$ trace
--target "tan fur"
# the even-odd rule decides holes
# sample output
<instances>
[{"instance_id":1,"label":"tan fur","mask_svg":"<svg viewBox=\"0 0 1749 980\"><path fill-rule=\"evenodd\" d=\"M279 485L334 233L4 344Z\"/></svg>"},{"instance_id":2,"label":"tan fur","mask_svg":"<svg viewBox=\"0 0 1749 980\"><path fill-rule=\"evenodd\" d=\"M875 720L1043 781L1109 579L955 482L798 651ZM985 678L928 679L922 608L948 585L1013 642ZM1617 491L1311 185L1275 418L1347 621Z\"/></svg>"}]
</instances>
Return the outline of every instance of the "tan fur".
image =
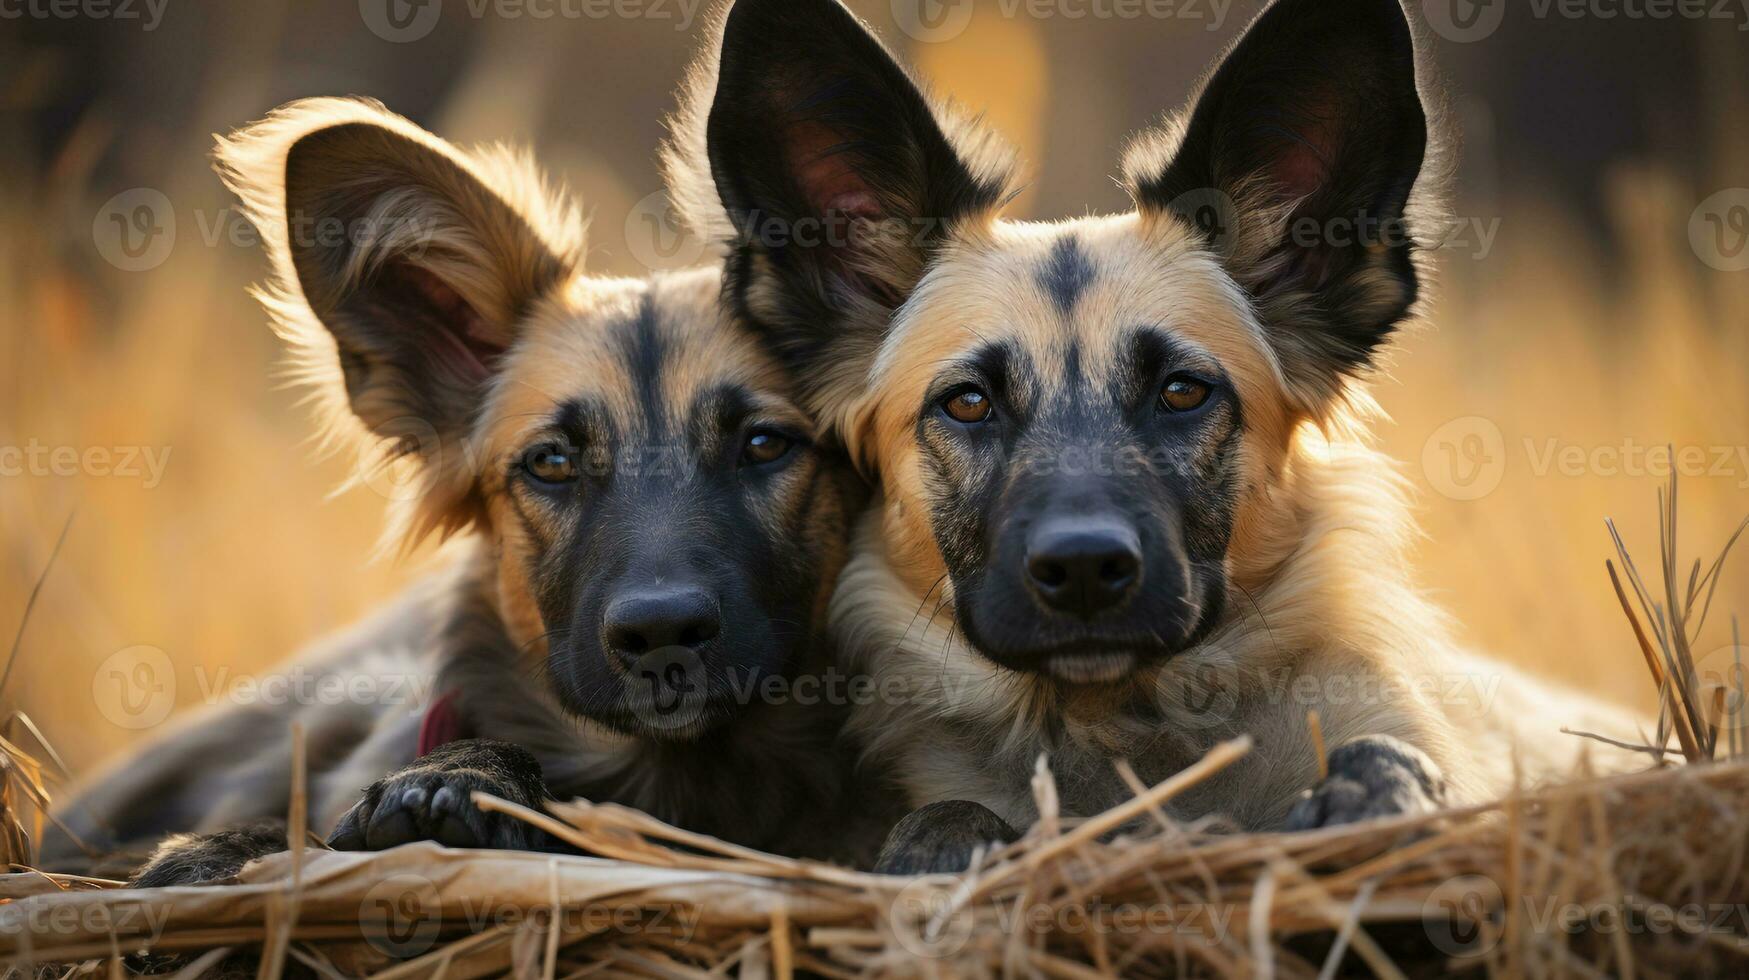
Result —
<instances>
[{"instance_id":1,"label":"tan fur","mask_svg":"<svg viewBox=\"0 0 1749 980\"><path fill-rule=\"evenodd\" d=\"M971 798L1022 826L1032 818L1026 771L1040 752L1055 756L1058 779L1107 781L1103 796L1123 792L1100 757L1124 756L1158 779L1189 763L1220 738L1248 732L1266 748L1186 802L1185 812L1220 812L1262 828L1278 821L1316 767L1306 745L1306 710L1318 708L1328 745L1369 734L1393 734L1420 747L1445 769L1463 800L1482 800L1507 788L1516 754L1532 780L1567 775L1583 743L1558 729L1599 719L1607 730L1631 735L1637 719L1600 705L1562 714L1526 704L1576 705L1584 699L1531 686L1521 674L1461 652L1445 615L1414 587L1409 555L1416 534L1406 485L1392 463L1364 444L1366 391L1356 385L1316 420L1297 410L1244 295L1177 225L1145 225L1133 215L1045 225L996 221L976 243L949 250L896 320L865 397L852 415L857 455L878 476L885 496L866 526L834 601L834 624L855 668L896 683L909 697L864 708L854 726L909 787L911 804ZM1075 691L1045 677L1002 670L966 647L950 628L954 605L929 518L931 490L922 482L913 425L936 366L978 343L1009 336L1036 350L1075 335L1095 346L1102 324L1157 322L1215 355L1230 374L1246 407L1245 488L1228 557L1235 614L1206 642L1116 692ZM1356 684L1430 684L1442 689L1434 702L1378 698L1343 705L1325 697L1285 704L1240 705L1216 724L1183 723L1170 733L1137 729L1121 704L1137 695L1157 704L1213 668L1240 686L1283 667L1319 688ZM1042 241L1073 228L1102 273L1072 322L1063 322L1032 283ZM1481 705L1467 695L1497 685L1499 702ZM1152 741L1155 758L1135 758L1136 748ZM1443 704L1446 687L1465 695Z\"/></svg>"},{"instance_id":2,"label":"tan fur","mask_svg":"<svg viewBox=\"0 0 1749 980\"><path fill-rule=\"evenodd\" d=\"M626 421L652 398L684 420L698 393L731 383L749 392L759 419L810 436L810 420L790 399L790 381L773 356L725 319L719 300L721 269L710 267L634 280L591 277L582 271L583 227L574 204L550 189L524 157L503 148L462 151L369 101L320 99L296 103L219 143L219 168L266 240L274 278L257 292L290 350L293 379L310 389L326 449L355 448L362 480L384 467L403 469L412 489L392 502L388 545L409 545L430 534L455 535L446 569L427 577L370 620L315 647L287 667L346 683L366 677L408 685L404 701L229 706L201 712L81 786L61 816L85 841L104 849L139 845L171 832L210 832L285 813L290 782L290 725L301 723L309 743L311 829L324 835L370 784L413 760L422 715L435 695L454 692L478 735L518 743L537 756L552 790L640 806L673 821L769 847L819 854L851 846L842 822L797 827L788 817L802 783L813 807L835 805L844 774L832 746L835 708L781 707L712 734L707 750L648 745L565 711L542 676L547 631L528 572L537 537L556 540L567 517L535 507L514 514L516 489L507 478L562 403L585 397ZM340 346L324 316L392 260L432 272L464 299L506 346L483 391L464 392L463 431L430 431L428 444L408 446L394 393L360 392L342 370ZM359 159L326 163L337 171L311 175L323 188L358 194L372 219L390 216L331 279L312 279L295 254L286 173L295 145L352 126ZM823 612L844 553L848 479L837 480L837 464L823 456L770 477L752 511L770 533L776 547L814 547L825 556L811 598ZM665 339L662 391L643 391L628 371L620 331L629 321L648 325ZM745 788L747 799L723 801L721 792L664 769L672 763ZM46 848L47 859L66 866L77 849L59 836ZM810 495L802 481L831 466ZM824 651L802 650L812 670ZM781 779L752 775L777 766Z\"/></svg>"},{"instance_id":3,"label":"tan fur","mask_svg":"<svg viewBox=\"0 0 1749 980\"><path fill-rule=\"evenodd\" d=\"M895 527L894 515L922 511L917 489L887 485L887 499L865 525L833 602L834 627L855 671L868 671L878 688L905 692L861 708L853 723L872 756L885 761L906 786L911 804L971 798L1021 827L1035 819L1026 775L1040 753L1049 756L1058 780L1084 789L1064 798L1109 806L1127 792L1110 769L1110 758L1128 758L1147 779L1164 779L1224 738L1250 734L1261 748L1236 768L1176 804L1181 815L1224 814L1249 827L1273 828L1316 770L1307 739L1306 711L1318 709L1327 745L1374 733L1394 735L1422 748L1445 770L1462 802L1489 799L1508 788L1516 765L1533 782L1569 776L1585 743L1559 732L1562 725L1629 734L1645 724L1628 713L1547 687L1510 668L1470 654L1451 639L1448 618L1413 586L1407 554L1415 535L1404 484L1389 461L1358 443L1326 441L1315 429L1301 428L1279 463L1284 477L1250 495L1254 551L1235 555L1235 564L1256 566L1235 613L1209 640L1114 690L1077 690L1047 678L1000 669L964 644L952 628L952 596L916 615L929 584L899 557L915 539ZM1165 730L1143 725L1124 707L1136 700L1175 708L1210 675L1217 679L1208 711L1168 711ZM1420 700L1356 694L1345 703L1330 696L1370 684L1382 692L1386 683L1430 694ZM1285 698L1248 702L1265 682L1286 686ZM1601 768L1638 766L1633 758L1605 756ZM1293 694L1294 683L1311 684L1309 699Z\"/></svg>"},{"instance_id":4,"label":"tan fur","mask_svg":"<svg viewBox=\"0 0 1749 980\"><path fill-rule=\"evenodd\" d=\"M852 672L872 674L884 695L860 710L853 723L871 757L897 775L913 807L944 800L979 801L1019 827L1032 822L1031 774L1040 754L1050 757L1066 812L1087 815L1130 795L1111 763L1125 757L1150 781L1176 773L1221 739L1249 733L1259 748L1237 767L1174 801L1182 816L1224 814L1254 829L1278 827L1297 795L1317 779L1305 713L1316 707L1331 747L1360 736L1393 735L1420 748L1444 769L1459 801L1475 801L1505 790L1517 763L1531 781L1565 776L1583 744L1556 729L1589 722L1629 735L1637 719L1570 694L1544 689L1510 669L1463 653L1444 614L1416 587L1410 559L1416 536L1408 488L1393 464L1370 447L1366 431L1378 414L1361 371L1321 370L1306 331L1316 297L1284 289L1254 300L1290 259L1277 253L1291 209L1258 182L1228 189L1239 222L1219 255L1180 217L1146 205L1124 215L1051 223L1010 221L998 214L959 215L945 240L932 245L921 277L879 329L879 350L866 357L861 334L838 345L841 358L820 367L824 393L810 404L880 487L833 601L833 625ZM1048 386L1070 342L1080 342L1084 370L1096 378L1114 355L1110 337L1143 323L1162 328L1225 371L1243 407L1238 506L1226 559L1227 613L1203 642L1117 684L1080 686L1000 667L968 646L955 627L955 598L934 515L940 488L926 478L917 432L927 393L946 366L984 343L1007 340L1026 353ZM667 159L672 189L706 238L729 240L704 147L704 119L713 97L715 70L709 57L697 71ZM1437 95L1422 100L1432 139L1405 213L1410 228L1423 235L1436 226L1454 152ZM1097 271L1068 314L1046 293L1037 273L1051 245L1071 234ZM1184 138L1186 115L1137 139L1124 160L1125 182L1140 202L1140 182L1164 169ZM1361 320L1403 301L1402 284L1377 269L1357 273ZM767 319L778 289L756 253L744 302L752 320ZM956 147L993 144L961 119L941 118ZM1182 708L1206 689L1227 702L1201 714ZM1427 60L1419 60L1420 91L1441 91ZM973 173L988 173L975 153L965 159ZM1431 294L1423 255L1421 303ZM841 323L862 325L854 308ZM1388 693L1345 695L1355 687Z\"/></svg>"},{"instance_id":5,"label":"tan fur","mask_svg":"<svg viewBox=\"0 0 1749 980\"><path fill-rule=\"evenodd\" d=\"M385 196L375 218L402 237L378 239L356 253L380 263L397 254L414 254L492 321L506 325L540 292L568 271L581 270L586 230L578 208L544 179L527 156L503 144L464 152L368 99L316 98L288 104L254 125L216 139L217 170L261 235L272 274L255 292L288 350L286 373L291 381L307 390L317 417L320 448L330 451L352 450L358 463L355 483L386 469L411 487L392 510L383 541L383 549L408 548L433 532L452 533L467 519L463 508L469 476L458 453L451 451L435 467L408 460L405 446L392 434L372 430L349 402L340 374L336 342L312 308L293 263L291 218L308 221L312 216L289 214L284 182L288 154L301 137L352 123L377 128L416 177L398 194ZM441 436L415 425L414 438L433 443ZM353 282L375 270L369 265L345 270Z\"/></svg>"}]
</instances>

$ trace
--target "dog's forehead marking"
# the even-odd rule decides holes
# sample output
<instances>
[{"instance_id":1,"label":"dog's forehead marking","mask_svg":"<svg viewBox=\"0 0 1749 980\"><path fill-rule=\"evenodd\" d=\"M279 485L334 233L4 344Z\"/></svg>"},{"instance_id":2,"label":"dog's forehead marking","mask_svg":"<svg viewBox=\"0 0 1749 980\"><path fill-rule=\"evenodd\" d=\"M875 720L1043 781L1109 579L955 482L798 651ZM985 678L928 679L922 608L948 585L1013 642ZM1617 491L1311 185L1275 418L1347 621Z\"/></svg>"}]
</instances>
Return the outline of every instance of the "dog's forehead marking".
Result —
<instances>
[{"instance_id":1,"label":"dog's forehead marking","mask_svg":"<svg viewBox=\"0 0 1749 980\"><path fill-rule=\"evenodd\" d=\"M1063 234L1051 248L1037 275L1038 282L1060 314L1067 315L1073 311L1081 295L1092 282L1096 274L1095 268L1074 233Z\"/></svg>"},{"instance_id":2,"label":"dog's forehead marking","mask_svg":"<svg viewBox=\"0 0 1749 980\"><path fill-rule=\"evenodd\" d=\"M983 237L947 248L894 322L869 372L871 387L907 386L906 379L920 372L930 373L985 340L1008 336L1040 357L1052 383L1072 377L1092 382L1123 366L1123 351L1136 329L1151 328L1172 334L1181 349L1224 366L1251 396L1279 393L1285 383L1274 348L1243 291L1222 270L1217 259L1200 247L1192 227L1148 221L1134 213L1057 222L998 221Z\"/></svg>"},{"instance_id":3,"label":"dog's forehead marking","mask_svg":"<svg viewBox=\"0 0 1749 980\"><path fill-rule=\"evenodd\" d=\"M578 279L533 316L494 392L489 414L493 438L517 442L556 423L566 403L585 402L599 407L598 418L628 436L642 437L678 433L696 411L716 403L710 394L734 388L746 392L759 413L789 420L795 415L788 387L776 362L753 338L723 325L714 275L682 273L641 280Z\"/></svg>"},{"instance_id":4,"label":"dog's forehead marking","mask_svg":"<svg viewBox=\"0 0 1749 980\"><path fill-rule=\"evenodd\" d=\"M622 385L614 401L627 410L628 420L638 419L648 430L657 431L665 428L678 406L667 405L663 396L663 374L673 353L667 326L658 314L654 294L645 291L634 314L609 326L611 341L618 350L618 360L623 372Z\"/></svg>"}]
</instances>

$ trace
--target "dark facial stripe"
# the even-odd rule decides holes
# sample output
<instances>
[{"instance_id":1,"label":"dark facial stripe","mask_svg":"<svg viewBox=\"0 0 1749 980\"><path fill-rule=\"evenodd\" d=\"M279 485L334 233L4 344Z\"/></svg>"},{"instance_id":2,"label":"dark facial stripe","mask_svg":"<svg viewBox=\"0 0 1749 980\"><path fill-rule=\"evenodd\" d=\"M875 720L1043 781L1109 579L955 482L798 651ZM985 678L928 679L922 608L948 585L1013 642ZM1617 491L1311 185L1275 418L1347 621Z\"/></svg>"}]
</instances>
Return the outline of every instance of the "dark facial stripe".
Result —
<instances>
[{"instance_id":1,"label":"dark facial stripe","mask_svg":"<svg viewBox=\"0 0 1749 980\"><path fill-rule=\"evenodd\" d=\"M1060 313L1067 314L1073 309L1082 293L1095 277L1093 266L1074 236L1067 235L1057 241L1037 275L1039 284L1050 298Z\"/></svg>"},{"instance_id":2,"label":"dark facial stripe","mask_svg":"<svg viewBox=\"0 0 1749 980\"><path fill-rule=\"evenodd\" d=\"M1014 359L1014 348L1006 343L988 345L977 351L966 363L977 374L983 377L990 386L995 397L1006 399L1011 393L1011 370Z\"/></svg>"},{"instance_id":3,"label":"dark facial stripe","mask_svg":"<svg viewBox=\"0 0 1749 980\"><path fill-rule=\"evenodd\" d=\"M736 384L725 384L708 389L697 396L690 408L687 425L691 443L705 452L716 452L725 438L733 435L747 418L755 413L757 404L752 393L746 387Z\"/></svg>"},{"instance_id":4,"label":"dark facial stripe","mask_svg":"<svg viewBox=\"0 0 1749 980\"><path fill-rule=\"evenodd\" d=\"M1121 347L1117 374L1120 403L1131 408L1155 397L1157 392L1153 387L1170 370L1189 370L1205 376L1208 380L1226 384L1229 380L1225 371L1205 357L1194 354L1166 332L1153 327L1142 327L1134 330L1126 347Z\"/></svg>"},{"instance_id":5,"label":"dark facial stripe","mask_svg":"<svg viewBox=\"0 0 1749 980\"><path fill-rule=\"evenodd\" d=\"M924 412L955 388L968 383L982 385L1001 402L1017 394L1014 390L1018 375L1023 373L1027 366L1024 356L1010 341L985 343L973 349L957 360L955 368L945 372L935 381L925 398Z\"/></svg>"},{"instance_id":6,"label":"dark facial stripe","mask_svg":"<svg viewBox=\"0 0 1749 980\"><path fill-rule=\"evenodd\" d=\"M669 352L658 319L652 294L645 292L637 316L621 326L616 335L621 348L621 355L634 388L637 401L651 430L658 430L670 415L661 400L661 375Z\"/></svg>"}]
</instances>

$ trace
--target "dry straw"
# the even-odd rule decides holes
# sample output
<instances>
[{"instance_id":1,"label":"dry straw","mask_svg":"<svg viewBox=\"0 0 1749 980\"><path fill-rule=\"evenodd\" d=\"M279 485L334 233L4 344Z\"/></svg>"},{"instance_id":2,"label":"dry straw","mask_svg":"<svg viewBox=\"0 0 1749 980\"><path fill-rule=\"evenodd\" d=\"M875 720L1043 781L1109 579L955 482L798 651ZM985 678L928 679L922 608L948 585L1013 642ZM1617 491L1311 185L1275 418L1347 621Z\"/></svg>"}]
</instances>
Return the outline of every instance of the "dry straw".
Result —
<instances>
[{"instance_id":1,"label":"dry straw","mask_svg":"<svg viewBox=\"0 0 1749 980\"><path fill-rule=\"evenodd\" d=\"M1222 834L1170 820L1163 804L1253 750L1246 738L1216 746L1201 762L1151 788L1119 764L1136 796L1101 816L1076 821L1054 812L1055 787L1045 767L1033 783L1043 817L1028 835L957 877L889 878L767 855L675 829L631 809L573 801L538 814L486 796L479 803L538 825L595 857L447 850L427 843L375 854L299 850L252 864L234 884L132 891L111 882L27 873L0 876L0 961L59 977L118 973L148 948L184 976L246 969L267 980L287 975L412 977L735 976L1185 976L1327 977L1358 972L1390 977L1461 971L1485 976L1743 976L1749 965L1749 761L1741 757L1745 716L1740 664L1719 681L1694 660L1694 646L1725 558L1683 574L1675 548L1676 487L1661 497L1660 591L1650 589L1624 547L1610 571L1664 705L1657 737L1621 747L1649 754L1647 772L1516 793L1486 806L1300 834ZM1663 748L1672 733L1683 747L1681 764Z\"/></svg>"}]
</instances>

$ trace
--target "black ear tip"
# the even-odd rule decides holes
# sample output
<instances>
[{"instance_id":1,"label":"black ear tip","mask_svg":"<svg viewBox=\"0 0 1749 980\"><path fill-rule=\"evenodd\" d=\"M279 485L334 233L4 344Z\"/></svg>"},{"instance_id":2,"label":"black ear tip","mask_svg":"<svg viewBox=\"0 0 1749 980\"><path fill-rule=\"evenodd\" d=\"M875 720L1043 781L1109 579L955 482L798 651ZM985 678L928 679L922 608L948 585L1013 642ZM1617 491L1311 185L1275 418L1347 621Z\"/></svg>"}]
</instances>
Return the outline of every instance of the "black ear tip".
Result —
<instances>
[{"instance_id":1,"label":"black ear tip","mask_svg":"<svg viewBox=\"0 0 1749 980\"><path fill-rule=\"evenodd\" d=\"M725 55L732 54L747 45L761 43L780 22L782 0L735 0L725 17L722 40Z\"/></svg>"},{"instance_id":2,"label":"black ear tip","mask_svg":"<svg viewBox=\"0 0 1749 980\"><path fill-rule=\"evenodd\" d=\"M1391 35L1394 41L1406 46L1412 46L1413 36L1409 15L1399 0L1363 0L1363 6L1368 7L1367 13L1380 29Z\"/></svg>"}]
</instances>

